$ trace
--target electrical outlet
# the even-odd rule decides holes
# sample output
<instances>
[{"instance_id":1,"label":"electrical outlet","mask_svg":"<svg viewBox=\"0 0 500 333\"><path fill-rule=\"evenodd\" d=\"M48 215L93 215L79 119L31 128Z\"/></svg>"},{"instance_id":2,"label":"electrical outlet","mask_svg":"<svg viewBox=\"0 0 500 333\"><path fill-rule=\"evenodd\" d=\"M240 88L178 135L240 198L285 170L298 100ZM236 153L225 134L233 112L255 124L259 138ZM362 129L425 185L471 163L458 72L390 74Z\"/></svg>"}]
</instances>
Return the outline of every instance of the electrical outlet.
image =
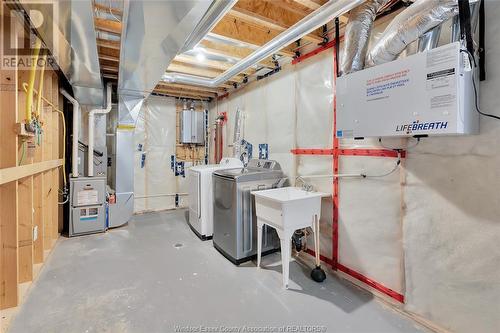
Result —
<instances>
[{"instance_id":1,"label":"electrical outlet","mask_svg":"<svg viewBox=\"0 0 500 333\"><path fill-rule=\"evenodd\" d=\"M38 226L34 226L33 231L33 241L36 241L38 238Z\"/></svg>"}]
</instances>

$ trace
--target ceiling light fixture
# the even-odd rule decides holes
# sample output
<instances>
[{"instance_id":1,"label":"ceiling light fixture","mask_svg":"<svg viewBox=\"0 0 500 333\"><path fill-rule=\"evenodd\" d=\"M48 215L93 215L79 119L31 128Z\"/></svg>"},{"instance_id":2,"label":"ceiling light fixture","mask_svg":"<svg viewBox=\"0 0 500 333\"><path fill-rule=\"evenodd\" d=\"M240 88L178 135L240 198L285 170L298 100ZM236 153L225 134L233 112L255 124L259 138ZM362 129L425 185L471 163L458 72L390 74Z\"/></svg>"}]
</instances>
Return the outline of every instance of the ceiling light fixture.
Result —
<instances>
[{"instance_id":1,"label":"ceiling light fixture","mask_svg":"<svg viewBox=\"0 0 500 333\"><path fill-rule=\"evenodd\" d=\"M205 61L206 59L206 57L204 53L200 52L198 52L196 56L196 59L201 62Z\"/></svg>"}]
</instances>

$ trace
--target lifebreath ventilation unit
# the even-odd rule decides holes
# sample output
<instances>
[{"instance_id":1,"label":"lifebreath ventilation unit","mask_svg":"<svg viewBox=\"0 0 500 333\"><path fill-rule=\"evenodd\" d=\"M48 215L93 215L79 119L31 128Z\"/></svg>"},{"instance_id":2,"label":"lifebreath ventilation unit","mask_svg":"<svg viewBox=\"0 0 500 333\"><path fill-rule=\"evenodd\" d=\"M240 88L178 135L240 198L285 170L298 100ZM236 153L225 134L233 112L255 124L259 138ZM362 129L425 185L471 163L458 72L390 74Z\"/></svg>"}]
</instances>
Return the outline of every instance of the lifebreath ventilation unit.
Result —
<instances>
[{"instance_id":1,"label":"lifebreath ventilation unit","mask_svg":"<svg viewBox=\"0 0 500 333\"><path fill-rule=\"evenodd\" d=\"M336 117L337 129L335 134L338 138L397 137L443 135L453 135L476 134L479 129L479 115L475 108L474 88L472 78L474 72L466 52L461 51L459 41L430 50L340 77L337 81L337 110Z\"/></svg>"}]
</instances>

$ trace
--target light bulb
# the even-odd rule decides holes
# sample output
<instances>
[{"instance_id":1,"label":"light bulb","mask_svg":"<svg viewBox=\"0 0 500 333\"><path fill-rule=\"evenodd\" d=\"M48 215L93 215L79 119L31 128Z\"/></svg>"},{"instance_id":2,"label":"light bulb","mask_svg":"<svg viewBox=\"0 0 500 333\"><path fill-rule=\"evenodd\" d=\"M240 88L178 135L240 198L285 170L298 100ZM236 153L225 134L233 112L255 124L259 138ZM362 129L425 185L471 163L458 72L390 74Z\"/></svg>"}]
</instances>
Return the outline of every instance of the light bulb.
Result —
<instances>
[{"instance_id":1,"label":"light bulb","mask_svg":"<svg viewBox=\"0 0 500 333\"><path fill-rule=\"evenodd\" d=\"M202 52L199 52L198 54L197 52L196 59L201 62L205 61L206 57Z\"/></svg>"}]
</instances>

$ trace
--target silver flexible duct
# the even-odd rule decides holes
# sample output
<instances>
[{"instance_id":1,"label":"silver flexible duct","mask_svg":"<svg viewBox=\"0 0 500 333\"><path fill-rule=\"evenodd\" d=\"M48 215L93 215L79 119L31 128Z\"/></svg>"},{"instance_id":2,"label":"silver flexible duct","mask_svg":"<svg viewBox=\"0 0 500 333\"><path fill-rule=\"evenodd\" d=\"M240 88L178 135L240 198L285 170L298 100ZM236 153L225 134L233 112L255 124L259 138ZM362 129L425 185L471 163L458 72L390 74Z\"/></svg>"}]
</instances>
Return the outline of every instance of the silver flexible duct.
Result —
<instances>
[{"instance_id":1,"label":"silver flexible duct","mask_svg":"<svg viewBox=\"0 0 500 333\"><path fill-rule=\"evenodd\" d=\"M368 1L356 7L349 13L349 17L344 36L344 46L341 58L341 74L349 74L363 69L365 64L365 58L373 24L377 13L380 8L391 0L368 0Z\"/></svg>"},{"instance_id":2,"label":"silver flexible duct","mask_svg":"<svg viewBox=\"0 0 500 333\"><path fill-rule=\"evenodd\" d=\"M367 55L366 66L369 67L392 61L406 48L406 46L414 41L426 32L454 16L458 13L458 9L457 0L418 0L405 10L396 16L386 29L379 40L373 46Z\"/></svg>"},{"instance_id":3,"label":"silver flexible duct","mask_svg":"<svg viewBox=\"0 0 500 333\"><path fill-rule=\"evenodd\" d=\"M325 24L334 18L339 16L350 10L366 0L331 0L318 9L307 16L248 56L237 63L232 67L214 79L177 73L168 73L164 74L162 80L169 83L177 83L209 87L217 87L226 82L238 74L277 52L282 48L301 38L315 29Z\"/></svg>"}]
</instances>

